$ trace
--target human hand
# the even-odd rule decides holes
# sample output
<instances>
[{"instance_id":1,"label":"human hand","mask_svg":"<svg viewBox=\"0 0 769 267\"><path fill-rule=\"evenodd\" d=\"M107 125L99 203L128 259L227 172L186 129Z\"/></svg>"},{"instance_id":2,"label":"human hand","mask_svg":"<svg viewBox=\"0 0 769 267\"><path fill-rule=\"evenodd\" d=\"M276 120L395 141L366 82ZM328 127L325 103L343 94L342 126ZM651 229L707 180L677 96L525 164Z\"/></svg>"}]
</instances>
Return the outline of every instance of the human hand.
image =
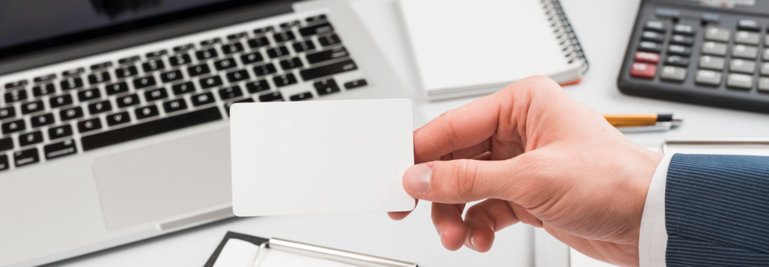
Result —
<instances>
[{"instance_id":1,"label":"human hand","mask_svg":"<svg viewBox=\"0 0 769 267\"><path fill-rule=\"evenodd\" d=\"M454 251L463 245L481 252L489 251L494 240L495 232L518 222L542 227L555 237L588 256L615 264L638 265L638 243L642 212L650 181L662 155L634 144L613 127L597 112L574 100L549 78L538 76L519 81L498 92L442 115L414 132L414 147L417 164L406 171L403 182L407 193L418 199L432 201L432 219L444 247ZM462 214L467 202L484 200L468 208L463 220ZM389 213L393 219L401 219L409 213Z\"/></svg>"}]
</instances>

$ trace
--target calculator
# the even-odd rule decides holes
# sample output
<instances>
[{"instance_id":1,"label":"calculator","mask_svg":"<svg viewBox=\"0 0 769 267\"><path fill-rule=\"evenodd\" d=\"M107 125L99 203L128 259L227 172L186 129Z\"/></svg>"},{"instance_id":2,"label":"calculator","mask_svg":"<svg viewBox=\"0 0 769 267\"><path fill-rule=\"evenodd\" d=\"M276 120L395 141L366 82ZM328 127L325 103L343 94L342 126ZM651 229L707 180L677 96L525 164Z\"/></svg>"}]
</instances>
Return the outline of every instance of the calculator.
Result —
<instances>
[{"instance_id":1,"label":"calculator","mask_svg":"<svg viewBox=\"0 0 769 267\"><path fill-rule=\"evenodd\" d=\"M728 108L769 113L769 17L769 1L761 0L642 0L617 82L619 90L626 94Z\"/></svg>"}]
</instances>

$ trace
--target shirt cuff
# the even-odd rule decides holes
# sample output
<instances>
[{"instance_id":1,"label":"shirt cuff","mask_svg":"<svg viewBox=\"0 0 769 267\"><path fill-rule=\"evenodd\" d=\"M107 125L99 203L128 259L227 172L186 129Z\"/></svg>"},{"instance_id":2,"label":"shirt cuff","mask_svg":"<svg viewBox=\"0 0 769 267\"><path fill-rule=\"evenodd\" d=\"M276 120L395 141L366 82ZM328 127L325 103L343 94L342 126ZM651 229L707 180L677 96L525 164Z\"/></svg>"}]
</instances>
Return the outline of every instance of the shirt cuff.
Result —
<instances>
[{"instance_id":1,"label":"shirt cuff","mask_svg":"<svg viewBox=\"0 0 769 267\"><path fill-rule=\"evenodd\" d=\"M641 267L650 266L666 266L665 262L665 257L668 237L665 222L665 189L668 170L671 159L673 155L665 155L659 164L651 180L644 207L639 236L639 264Z\"/></svg>"}]
</instances>

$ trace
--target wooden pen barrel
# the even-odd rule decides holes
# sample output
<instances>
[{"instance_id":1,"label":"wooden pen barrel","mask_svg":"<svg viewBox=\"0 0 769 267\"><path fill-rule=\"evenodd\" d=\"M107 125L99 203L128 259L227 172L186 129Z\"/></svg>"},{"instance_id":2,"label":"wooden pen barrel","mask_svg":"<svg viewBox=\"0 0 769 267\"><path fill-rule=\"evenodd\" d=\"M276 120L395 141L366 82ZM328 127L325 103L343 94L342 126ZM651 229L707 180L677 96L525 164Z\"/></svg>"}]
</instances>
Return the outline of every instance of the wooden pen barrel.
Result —
<instances>
[{"instance_id":1,"label":"wooden pen barrel","mask_svg":"<svg viewBox=\"0 0 769 267\"><path fill-rule=\"evenodd\" d=\"M612 114L610 115L604 115L604 118L612 125L616 127L637 126L643 126L652 125L656 124L658 116L657 114Z\"/></svg>"}]
</instances>

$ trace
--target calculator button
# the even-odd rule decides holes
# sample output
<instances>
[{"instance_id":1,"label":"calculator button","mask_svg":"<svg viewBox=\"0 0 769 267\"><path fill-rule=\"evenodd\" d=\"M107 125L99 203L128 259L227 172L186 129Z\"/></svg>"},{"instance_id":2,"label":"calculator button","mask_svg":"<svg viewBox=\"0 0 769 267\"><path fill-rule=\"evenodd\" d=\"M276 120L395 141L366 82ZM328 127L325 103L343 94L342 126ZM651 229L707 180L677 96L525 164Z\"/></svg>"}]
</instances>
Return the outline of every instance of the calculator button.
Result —
<instances>
[{"instance_id":1,"label":"calculator button","mask_svg":"<svg viewBox=\"0 0 769 267\"><path fill-rule=\"evenodd\" d=\"M708 27L705 32L705 38L706 40L717 41L728 42L730 38L731 31L729 29L717 27Z\"/></svg>"},{"instance_id":2,"label":"calculator button","mask_svg":"<svg viewBox=\"0 0 769 267\"><path fill-rule=\"evenodd\" d=\"M701 21L707 23L718 23L720 20L720 15L716 13L702 13L701 16Z\"/></svg>"},{"instance_id":3,"label":"calculator button","mask_svg":"<svg viewBox=\"0 0 769 267\"><path fill-rule=\"evenodd\" d=\"M699 68L703 69L722 70L724 67L725 59L720 57L708 56L706 55L699 58Z\"/></svg>"},{"instance_id":4,"label":"calculator button","mask_svg":"<svg viewBox=\"0 0 769 267\"><path fill-rule=\"evenodd\" d=\"M634 77L640 78L651 79L655 77L657 68L656 65L654 65L643 63L633 63L631 67L630 75Z\"/></svg>"},{"instance_id":5,"label":"calculator button","mask_svg":"<svg viewBox=\"0 0 769 267\"><path fill-rule=\"evenodd\" d=\"M739 45L735 45L732 51L732 57L739 58L755 59L757 56L757 51L758 51L757 47L753 46Z\"/></svg>"},{"instance_id":6,"label":"calculator button","mask_svg":"<svg viewBox=\"0 0 769 267\"><path fill-rule=\"evenodd\" d=\"M639 50L653 52L661 52L662 48L662 47L660 44L652 42L644 41L643 41L639 43Z\"/></svg>"},{"instance_id":7,"label":"calculator button","mask_svg":"<svg viewBox=\"0 0 769 267\"><path fill-rule=\"evenodd\" d=\"M682 35L675 34L677 35L673 35L671 39L671 43L676 44L685 45L690 46L694 44L694 39L691 37L689 37Z\"/></svg>"},{"instance_id":8,"label":"calculator button","mask_svg":"<svg viewBox=\"0 0 769 267\"><path fill-rule=\"evenodd\" d=\"M708 54L713 55L722 56L726 55L727 49L727 45L723 43L713 42L705 42L703 45L702 49L702 53L704 54Z\"/></svg>"},{"instance_id":9,"label":"calculator button","mask_svg":"<svg viewBox=\"0 0 769 267\"><path fill-rule=\"evenodd\" d=\"M641 37L641 39L645 41L662 42L664 41L664 34L658 32L650 31L643 31Z\"/></svg>"},{"instance_id":10,"label":"calculator button","mask_svg":"<svg viewBox=\"0 0 769 267\"><path fill-rule=\"evenodd\" d=\"M685 24L678 24L674 26L673 31L674 33L686 35L694 35L696 32L696 30L694 26Z\"/></svg>"},{"instance_id":11,"label":"calculator button","mask_svg":"<svg viewBox=\"0 0 769 267\"><path fill-rule=\"evenodd\" d=\"M660 76L660 79L665 80L672 81L681 82L685 79L687 71L685 68L669 66L664 66L662 69Z\"/></svg>"},{"instance_id":12,"label":"calculator button","mask_svg":"<svg viewBox=\"0 0 769 267\"><path fill-rule=\"evenodd\" d=\"M712 85L716 86L720 84L721 82L721 78L722 74L719 72L712 71L708 70L698 70L695 76L695 82L699 84Z\"/></svg>"},{"instance_id":13,"label":"calculator button","mask_svg":"<svg viewBox=\"0 0 769 267\"><path fill-rule=\"evenodd\" d=\"M758 87L758 91L761 92L765 93L769 93L769 78L765 77L761 77L759 78Z\"/></svg>"},{"instance_id":14,"label":"calculator button","mask_svg":"<svg viewBox=\"0 0 769 267\"><path fill-rule=\"evenodd\" d=\"M760 68L760 74L763 75L769 75L769 63L763 63Z\"/></svg>"},{"instance_id":15,"label":"calculator button","mask_svg":"<svg viewBox=\"0 0 769 267\"><path fill-rule=\"evenodd\" d=\"M743 31L740 31L735 34L735 42L737 43L753 45L757 45L758 44L760 39L760 35L759 33Z\"/></svg>"},{"instance_id":16,"label":"calculator button","mask_svg":"<svg viewBox=\"0 0 769 267\"><path fill-rule=\"evenodd\" d=\"M680 16L680 11L676 9L664 8L657 8L655 12L655 15L659 17L675 18L679 18Z\"/></svg>"},{"instance_id":17,"label":"calculator button","mask_svg":"<svg viewBox=\"0 0 769 267\"><path fill-rule=\"evenodd\" d=\"M691 55L691 50L689 47L678 45L670 45L668 48L668 52L669 54L678 55L687 56Z\"/></svg>"},{"instance_id":18,"label":"calculator button","mask_svg":"<svg viewBox=\"0 0 769 267\"><path fill-rule=\"evenodd\" d=\"M739 20L737 25L737 29L747 31L760 31L761 26L760 26L758 22L754 20Z\"/></svg>"},{"instance_id":19,"label":"calculator button","mask_svg":"<svg viewBox=\"0 0 769 267\"><path fill-rule=\"evenodd\" d=\"M753 84L753 78L751 75L739 74L729 74L727 78L727 86L731 88L742 89L748 89L752 88Z\"/></svg>"},{"instance_id":20,"label":"calculator button","mask_svg":"<svg viewBox=\"0 0 769 267\"><path fill-rule=\"evenodd\" d=\"M660 55L656 53L644 52L640 52L640 51L635 53L635 61L637 62L654 63L658 63L660 59Z\"/></svg>"},{"instance_id":21,"label":"calculator button","mask_svg":"<svg viewBox=\"0 0 769 267\"><path fill-rule=\"evenodd\" d=\"M661 32L666 32L667 28L664 22L660 21L648 21L645 25L644 29L647 30Z\"/></svg>"},{"instance_id":22,"label":"calculator button","mask_svg":"<svg viewBox=\"0 0 769 267\"><path fill-rule=\"evenodd\" d=\"M685 67L689 65L689 60L687 57L675 56L668 56L665 61L666 66L667 65L671 65Z\"/></svg>"},{"instance_id":23,"label":"calculator button","mask_svg":"<svg viewBox=\"0 0 769 267\"><path fill-rule=\"evenodd\" d=\"M755 70L755 62L751 61L748 61L740 59L733 59L730 63L729 70L733 72L746 73L751 74L756 71Z\"/></svg>"}]
</instances>

